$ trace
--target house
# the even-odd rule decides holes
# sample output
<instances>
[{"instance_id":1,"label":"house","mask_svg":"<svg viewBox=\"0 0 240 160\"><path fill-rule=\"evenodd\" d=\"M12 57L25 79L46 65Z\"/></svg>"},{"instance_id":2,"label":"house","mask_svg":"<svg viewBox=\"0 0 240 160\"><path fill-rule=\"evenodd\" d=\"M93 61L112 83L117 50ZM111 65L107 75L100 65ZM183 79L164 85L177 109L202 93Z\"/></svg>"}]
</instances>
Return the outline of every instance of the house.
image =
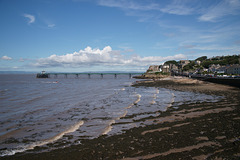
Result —
<instances>
[{"instance_id":1,"label":"house","mask_svg":"<svg viewBox=\"0 0 240 160\"><path fill-rule=\"evenodd\" d=\"M174 72L177 72L178 70L178 66L177 66L174 64L170 64L170 70Z\"/></svg>"},{"instance_id":2,"label":"house","mask_svg":"<svg viewBox=\"0 0 240 160\"><path fill-rule=\"evenodd\" d=\"M180 65L183 70L183 67L190 63L190 61L188 60L180 60Z\"/></svg>"},{"instance_id":3,"label":"house","mask_svg":"<svg viewBox=\"0 0 240 160\"><path fill-rule=\"evenodd\" d=\"M208 69L207 68L203 68L204 73L205 72L208 72Z\"/></svg>"},{"instance_id":4,"label":"house","mask_svg":"<svg viewBox=\"0 0 240 160\"><path fill-rule=\"evenodd\" d=\"M160 70L161 66L159 65L152 65L148 67L150 68L146 71L149 72L160 72Z\"/></svg>"},{"instance_id":5,"label":"house","mask_svg":"<svg viewBox=\"0 0 240 160\"><path fill-rule=\"evenodd\" d=\"M208 72L213 72L213 73L217 72L217 71L221 66L218 64L213 64L209 66Z\"/></svg>"},{"instance_id":6,"label":"house","mask_svg":"<svg viewBox=\"0 0 240 160\"><path fill-rule=\"evenodd\" d=\"M197 60L196 59L195 64L200 66L201 62L202 61Z\"/></svg>"},{"instance_id":7,"label":"house","mask_svg":"<svg viewBox=\"0 0 240 160\"><path fill-rule=\"evenodd\" d=\"M216 72L219 73L225 73L226 69L226 66L221 66L220 68L216 69Z\"/></svg>"},{"instance_id":8,"label":"house","mask_svg":"<svg viewBox=\"0 0 240 160\"><path fill-rule=\"evenodd\" d=\"M240 74L240 65L239 64L236 64L226 67L225 73L228 74Z\"/></svg>"},{"instance_id":9,"label":"house","mask_svg":"<svg viewBox=\"0 0 240 160\"><path fill-rule=\"evenodd\" d=\"M164 66L163 64L161 68L162 72L167 73L171 72L170 71L170 66L168 64L164 64Z\"/></svg>"},{"instance_id":10,"label":"house","mask_svg":"<svg viewBox=\"0 0 240 160\"><path fill-rule=\"evenodd\" d=\"M163 64L161 68L162 72L168 73L173 72L177 72L178 70L178 66L177 66L174 64L164 64L164 66Z\"/></svg>"}]
</instances>

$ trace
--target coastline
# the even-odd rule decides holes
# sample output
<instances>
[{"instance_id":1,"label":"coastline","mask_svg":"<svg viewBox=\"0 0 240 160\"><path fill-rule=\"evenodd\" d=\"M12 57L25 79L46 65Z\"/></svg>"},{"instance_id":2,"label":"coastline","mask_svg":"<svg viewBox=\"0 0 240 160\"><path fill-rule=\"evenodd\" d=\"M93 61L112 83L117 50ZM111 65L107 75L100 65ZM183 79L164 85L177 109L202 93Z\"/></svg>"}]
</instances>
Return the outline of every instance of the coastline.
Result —
<instances>
[{"instance_id":1,"label":"coastline","mask_svg":"<svg viewBox=\"0 0 240 160\"><path fill-rule=\"evenodd\" d=\"M150 124L144 127L133 128L120 135L114 135L109 137L105 135L89 140L81 140L81 144L65 148L37 154L29 153L19 153L13 156L0 157L0 159L126 159L124 160L133 159L203 159L207 158L212 159L218 158L239 159L240 155L240 134L239 130L240 126L240 92L238 88L194 80L186 78L174 77L170 77L157 80L149 80L139 81L132 86L137 87L161 87L175 90L204 93L206 94L224 96L219 102L208 102L189 104L183 104L176 107L170 106L167 111L163 112L157 117L149 117L141 120L150 121ZM38 148L33 149L38 151Z\"/></svg>"},{"instance_id":2,"label":"coastline","mask_svg":"<svg viewBox=\"0 0 240 160\"><path fill-rule=\"evenodd\" d=\"M171 76L168 77L155 79L150 79L146 80L138 81L137 80L135 84L133 84L134 87L138 87L142 86L147 87L159 87L176 90L185 91L197 92L206 93L217 94L217 95L222 93L219 92L230 91L234 91L232 92L239 90L238 88L231 86L213 83L190 78L186 77L176 76L173 77Z\"/></svg>"}]
</instances>

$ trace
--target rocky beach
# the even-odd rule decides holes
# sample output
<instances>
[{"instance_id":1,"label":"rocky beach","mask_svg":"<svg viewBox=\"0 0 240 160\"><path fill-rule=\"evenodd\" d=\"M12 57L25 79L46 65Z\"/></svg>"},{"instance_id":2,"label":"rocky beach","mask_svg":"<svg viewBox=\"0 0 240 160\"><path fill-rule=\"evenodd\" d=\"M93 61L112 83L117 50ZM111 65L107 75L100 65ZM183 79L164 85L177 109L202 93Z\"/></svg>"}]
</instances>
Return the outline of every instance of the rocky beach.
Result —
<instances>
[{"instance_id":1,"label":"rocky beach","mask_svg":"<svg viewBox=\"0 0 240 160\"><path fill-rule=\"evenodd\" d=\"M240 0L0 0L1 25L0 32L0 160L240 160L240 26Z\"/></svg>"},{"instance_id":2,"label":"rocky beach","mask_svg":"<svg viewBox=\"0 0 240 160\"><path fill-rule=\"evenodd\" d=\"M73 145L69 147L54 150L47 152L35 152L42 148L38 147L34 148L35 153L20 153L10 156L1 157L1 159L89 159L120 159L127 160L150 159L193 159L197 160L206 159L240 159L240 153L240 95L239 89L233 87L194 80L188 78L174 77L170 77L157 80L144 80L138 81L132 86L137 87L146 87L167 88L173 90L195 92L211 95L216 95L222 97L218 102L207 102L175 105L173 101L166 111L159 111L158 116L149 116L135 121L144 122L148 125L133 128L128 130L121 134L109 136L105 135L92 139L83 139L79 145ZM122 119L130 117L127 116Z\"/></svg>"}]
</instances>

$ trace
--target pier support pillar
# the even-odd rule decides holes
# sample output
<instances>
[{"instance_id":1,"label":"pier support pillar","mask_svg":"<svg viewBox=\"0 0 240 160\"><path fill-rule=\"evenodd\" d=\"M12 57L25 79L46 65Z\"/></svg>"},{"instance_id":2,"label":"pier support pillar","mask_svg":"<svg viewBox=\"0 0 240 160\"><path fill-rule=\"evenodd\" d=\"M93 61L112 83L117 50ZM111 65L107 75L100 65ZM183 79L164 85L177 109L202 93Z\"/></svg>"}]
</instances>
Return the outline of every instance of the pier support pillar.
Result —
<instances>
[{"instance_id":1,"label":"pier support pillar","mask_svg":"<svg viewBox=\"0 0 240 160\"><path fill-rule=\"evenodd\" d=\"M129 79L133 78L132 77L131 73L130 75L129 73Z\"/></svg>"}]
</instances>

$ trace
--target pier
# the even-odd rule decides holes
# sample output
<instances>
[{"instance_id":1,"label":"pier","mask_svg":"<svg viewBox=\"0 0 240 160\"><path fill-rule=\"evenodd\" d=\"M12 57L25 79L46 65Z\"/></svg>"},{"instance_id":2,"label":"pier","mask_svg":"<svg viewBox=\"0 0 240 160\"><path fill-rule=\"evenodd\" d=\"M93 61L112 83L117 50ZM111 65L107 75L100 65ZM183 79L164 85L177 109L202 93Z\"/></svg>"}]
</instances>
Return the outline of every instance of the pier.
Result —
<instances>
[{"instance_id":1,"label":"pier","mask_svg":"<svg viewBox=\"0 0 240 160\"><path fill-rule=\"evenodd\" d=\"M143 73L137 73L139 72L133 73L135 72L127 73L128 72L120 73L122 72L116 73L103 73L97 72L93 73L95 72L83 73L47 73L44 71L41 72L43 73L38 73L36 77L39 78L49 78L53 77L54 78L58 78L60 76L64 76L64 78L68 78L70 76L74 75L76 79L77 78L80 78L82 74L83 75L87 75L89 79L90 79L92 75L99 75L100 78L104 78L104 75L112 75L115 80L118 76L119 75L128 75L130 79L131 77L132 79L132 76L145 74Z\"/></svg>"}]
</instances>

